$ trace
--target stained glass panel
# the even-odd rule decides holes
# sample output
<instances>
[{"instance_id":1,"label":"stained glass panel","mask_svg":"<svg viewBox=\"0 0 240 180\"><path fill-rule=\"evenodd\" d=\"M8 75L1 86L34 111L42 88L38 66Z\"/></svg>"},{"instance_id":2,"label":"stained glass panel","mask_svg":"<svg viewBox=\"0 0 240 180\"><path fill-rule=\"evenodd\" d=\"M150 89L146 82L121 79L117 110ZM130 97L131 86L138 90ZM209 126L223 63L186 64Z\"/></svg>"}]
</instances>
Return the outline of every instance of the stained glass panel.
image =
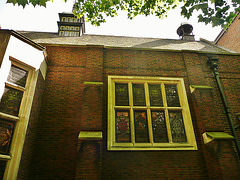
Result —
<instances>
[{"instance_id":1,"label":"stained glass panel","mask_svg":"<svg viewBox=\"0 0 240 180\"><path fill-rule=\"evenodd\" d=\"M0 161L0 180L2 180L4 175L4 173L6 166L7 161Z\"/></svg>"},{"instance_id":2,"label":"stained glass panel","mask_svg":"<svg viewBox=\"0 0 240 180\"><path fill-rule=\"evenodd\" d=\"M180 106L178 93L177 89L177 85L165 85L166 95L167 103L168 107L178 107Z\"/></svg>"},{"instance_id":3,"label":"stained glass panel","mask_svg":"<svg viewBox=\"0 0 240 180\"><path fill-rule=\"evenodd\" d=\"M160 84L149 84L149 89L150 105L153 106L163 106L162 96L161 89L161 88Z\"/></svg>"},{"instance_id":4,"label":"stained glass panel","mask_svg":"<svg viewBox=\"0 0 240 180\"><path fill-rule=\"evenodd\" d=\"M116 134L115 132L116 136L116 142L131 142L130 124L130 118L129 111L116 111L116 120L115 124L116 130L115 128Z\"/></svg>"},{"instance_id":5,"label":"stained glass panel","mask_svg":"<svg viewBox=\"0 0 240 180\"><path fill-rule=\"evenodd\" d=\"M11 142L14 128L15 127L15 123L13 122L7 121L3 119L0 119L0 153L8 154L10 149Z\"/></svg>"},{"instance_id":6,"label":"stained glass panel","mask_svg":"<svg viewBox=\"0 0 240 180\"><path fill-rule=\"evenodd\" d=\"M133 84L133 105L136 106L145 106L146 104L145 99L145 95L144 84Z\"/></svg>"},{"instance_id":7,"label":"stained glass panel","mask_svg":"<svg viewBox=\"0 0 240 180\"><path fill-rule=\"evenodd\" d=\"M128 84L120 84L116 83L115 86L115 104L118 106L128 106L129 104L129 97L128 88Z\"/></svg>"},{"instance_id":8,"label":"stained glass panel","mask_svg":"<svg viewBox=\"0 0 240 180\"><path fill-rule=\"evenodd\" d=\"M169 111L169 117L171 130L172 138L173 142L185 142L187 141L186 138L185 130L184 125L182 114L182 112L180 111Z\"/></svg>"},{"instance_id":9,"label":"stained glass panel","mask_svg":"<svg viewBox=\"0 0 240 180\"><path fill-rule=\"evenodd\" d=\"M22 69L20 69L20 68L13 65L12 65L9 73L7 81L18 85L24 87L25 87L27 77L28 73L29 72Z\"/></svg>"},{"instance_id":10,"label":"stained glass panel","mask_svg":"<svg viewBox=\"0 0 240 180\"><path fill-rule=\"evenodd\" d=\"M9 87L5 87L3 95L0 102L0 112L1 112L13 115L18 116L19 109L23 95L23 92Z\"/></svg>"},{"instance_id":11,"label":"stained glass panel","mask_svg":"<svg viewBox=\"0 0 240 180\"><path fill-rule=\"evenodd\" d=\"M148 127L147 116L147 112L145 111L134 111L134 117L135 133L135 139L136 143L145 143L149 142L149 136Z\"/></svg>"},{"instance_id":12,"label":"stained glass panel","mask_svg":"<svg viewBox=\"0 0 240 180\"><path fill-rule=\"evenodd\" d=\"M153 111L151 112L152 124L153 134L154 142L168 142L168 140L166 124L164 111Z\"/></svg>"}]
</instances>

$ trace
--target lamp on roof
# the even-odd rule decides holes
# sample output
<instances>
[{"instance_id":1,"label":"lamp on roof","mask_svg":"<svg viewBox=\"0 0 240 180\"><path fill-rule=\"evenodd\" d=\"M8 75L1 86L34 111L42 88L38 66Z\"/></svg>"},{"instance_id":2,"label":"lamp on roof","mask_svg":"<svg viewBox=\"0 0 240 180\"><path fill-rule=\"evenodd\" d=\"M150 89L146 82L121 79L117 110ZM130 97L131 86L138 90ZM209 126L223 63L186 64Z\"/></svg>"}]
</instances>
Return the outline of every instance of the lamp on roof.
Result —
<instances>
[{"instance_id":1,"label":"lamp on roof","mask_svg":"<svg viewBox=\"0 0 240 180\"><path fill-rule=\"evenodd\" d=\"M192 25L185 22L183 22L177 30L177 35L178 33L179 37L182 37L182 40L190 41L194 41L195 39L194 40L194 35L192 34L193 28L193 26Z\"/></svg>"}]
</instances>

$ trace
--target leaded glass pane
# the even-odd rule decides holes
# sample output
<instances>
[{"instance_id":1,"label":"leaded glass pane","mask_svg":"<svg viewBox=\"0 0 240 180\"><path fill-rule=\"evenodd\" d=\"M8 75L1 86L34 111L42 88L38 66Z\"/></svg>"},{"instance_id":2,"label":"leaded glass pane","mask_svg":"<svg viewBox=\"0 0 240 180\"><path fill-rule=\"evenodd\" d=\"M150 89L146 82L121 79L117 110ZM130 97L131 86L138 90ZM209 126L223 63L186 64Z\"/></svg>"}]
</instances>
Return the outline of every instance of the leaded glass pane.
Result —
<instances>
[{"instance_id":1,"label":"leaded glass pane","mask_svg":"<svg viewBox=\"0 0 240 180\"><path fill-rule=\"evenodd\" d=\"M0 112L1 112L13 115L18 116L20 106L23 95L23 92L9 87L5 87L3 95L0 102Z\"/></svg>"},{"instance_id":2,"label":"leaded glass pane","mask_svg":"<svg viewBox=\"0 0 240 180\"><path fill-rule=\"evenodd\" d=\"M178 93L177 89L177 85L165 85L166 95L167 103L168 107L178 107L180 106Z\"/></svg>"},{"instance_id":3,"label":"leaded glass pane","mask_svg":"<svg viewBox=\"0 0 240 180\"><path fill-rule=\"evenodd\" d=\"M115 124L116 130L115 128L116 136L116 142L131 142L130 123L130 115L129 111L125 111L127 110L123 111L116 111L116 120Z\"/></svg>"},{"instance_id":4,"label":"leaded glass pane","mask_svg":"<svg viewBox=\"0 0 240 180\"><path fill-rule=\"evenodd\" d=\"M173 142L185 142L187 141L186 138L185 130L184 125L182 114L182 112L180 111L169 111L169 117L171 130L172 138Z\"/></svg>"},{"instance_id":5,"label":"leaded glass pane","mask_svg":"<svg viewBox=\"0 0 240 180\"><path fill-rule=\"evenodd\" d=\"M28 73L28 71L22 69L13 65L12 65L8 76L7 81L18 85L24 87L25 87L27 77Z\"/></svg>"},{"instance_id":6,"label":"leaded glass pane","mask_svg":"<svg viewBox=\"0 0 240 180\"><path fill-rule=\"evenodd\" d=\"M168 142L168 140L166 124L165 118L164 111L152 111L151 114L152 122L153 134L154 142Z\"/></svg>"},{"instance_id":7,"label":"leaded glass pane","mask_svg":"<svg viewBox=\"0 0 240 180\"><path fill-rule=\"evenodd\" d=\"M162 96L161 89L161 88L160 84L149 84L149 89L150 105L153 106L163 106Z\"/></svg>"},{"instance_id":8,"label":"leaded glass pane","mask_svg":"<svg viewBox=\"0 0 240 180\"><path fill-rule=\"evenodd\" d=\"M148 127L147 116L147 112L145 111L134 111L134 117L135 133L135 139L136 143L145 143L149 142L149 136Z\"/></svg>"},{"instance_id":9,"label":"leaded glass pane","mask_svg":"<svg viewBox=\"0 0 240 180\"><path fill-rule=\"evenodd\" d=\"M145 99L145 95L144 84L133 84L133 105L136 106L145 106L146 104Z\"/></svg>"},{"instance_id":10,"label":"leaded glass pane","mask_svg":"<svg viewBox=\"0 0 240 180\"><path fill-rule=\"evenodd\" d=\"M115 104L118 106L128 106L129 104L129 99L128 88L128 84L120 84L116 83L115 86Z\"/></svg>"},{"instance_id":11,"label":"leaded glass pane","mask_svg":"<svg viewBox=\"0 0 240 180\"><path fill-rule=\"evenodd\" d=\"M4 173L6 166L7 161L0 161L0 180L2 180L4 175Z\"/></svg>"},{"instance_id":12,"label":"leaded glass pane","mask_svg":"<svg viewBox=\"0 0 240 180\"><path fill-rule=\"evenodd\" d=\"M3 119L0 119L0 153L7 154L9 153L11 143L13 132L15 125L15 123L13 122L7 121Z\"/></svg>"}]
</instances>

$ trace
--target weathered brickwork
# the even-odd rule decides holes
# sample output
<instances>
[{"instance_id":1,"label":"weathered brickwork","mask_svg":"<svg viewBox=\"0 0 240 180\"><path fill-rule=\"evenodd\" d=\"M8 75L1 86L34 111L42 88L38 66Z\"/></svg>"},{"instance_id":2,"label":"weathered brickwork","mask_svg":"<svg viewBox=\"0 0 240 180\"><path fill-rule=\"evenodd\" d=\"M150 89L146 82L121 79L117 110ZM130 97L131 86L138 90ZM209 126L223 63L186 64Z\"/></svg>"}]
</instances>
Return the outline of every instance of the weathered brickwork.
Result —
<instances>
[{"instance_id":1,"label":"weathered brickwork","mask_svg":"<svg viewBox=\"0 0 240 180\"><path fill-rule=\"evenodd\" d=\"M203 143L202 134L207 131L221 131L230 132L220 94L211 69L207 63L207 55L190 52L169 52L146 50L130 50L93 47L47 46L49 64L42 104L39 119L39 123L29 177L33 179L156 179L208 179L218 178L223 179L239 177L238 162L232 141L214 141L208 144ZM107 110L108 86L107 75L140 76L177 77L184 78L191 114L198 147L198 151L107 151ZM230 105L231 113L237 113L240 105L239 80L239 68L235 67L231 69L230 64L239 64L239 56L219 55L219 73ZM103 141L78 141L78 133L83 130L92 131L103 131ZM214 87L212 89L204 90L196 90L191 94L189 85L202 85ZM83 82L103 82L103 85L87 84ZM237 118L233 119L237 125Z\"/></svg>"},{"instance_id":2,"label":"weathered brickwork","mask_svg":"<svg viewBox=\"0 0 240 180\"><path fill-rule=\"evenodd\" d=\"M23 180L28 179L29 169L30 171L31 166L31 162L33 151L34 143L36 135L37 128L39 115L40 111L39 111L41 106L43 91L44 93L44 84L45 84L41 71L39 71L38 78L34 95L32 107L31 111L25 140L23 150L19 168L18 177L19 180L21 179Z\"/></svg>"},{"instance_id":3,"label":"weathered brickwork","mask_svg":"<svg viewBox=\"0 0 240 180\"><path fill-rule=\"evenodd\" d=\"M240 35L239 37L240 31L240 12L238 15L230 26L224 33L221 37L216 43L219 45L234 51L239 52L240 52Z\"/></svg>"}]
</instances>

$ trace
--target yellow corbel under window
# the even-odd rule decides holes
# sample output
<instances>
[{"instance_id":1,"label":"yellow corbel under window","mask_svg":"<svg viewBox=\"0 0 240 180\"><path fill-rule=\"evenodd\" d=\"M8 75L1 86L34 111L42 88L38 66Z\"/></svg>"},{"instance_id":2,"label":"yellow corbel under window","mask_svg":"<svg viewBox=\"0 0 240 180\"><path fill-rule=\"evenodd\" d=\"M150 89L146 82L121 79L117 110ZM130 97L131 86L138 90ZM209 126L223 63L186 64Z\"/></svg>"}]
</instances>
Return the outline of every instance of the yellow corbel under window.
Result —
<instances>
[{"instance_id":1,"label":"yellow corbel under window","mask_svg":"<svg viewBox=\"0 0 240 180\"><path fill-rule=\"evenodd\" d=\"M190 85L190 90L192 94L196 89L203 90L210 90L214 88L210 86L200 85Z\"/></svg>"},{"instance_id":2,"label":"yellow corbel under window","mask_svg":"<svg viewBox=\"0 0 240 180\"><path fill-rule=\"evenodd\" d=\"M214 140L230 140L234 139L234 137L224 132L207 132L203 133L203 135L204 143L206 144Z\"/></svg>"},{"instance_id":3,"label":"yellow corbel under window","mask_svg":"<svg viewBox=\"0 0 240 180\"><path fill-rule=\"evenodd\" d=\"M78 138L80 140L102 140L102 132L100 131L80 131Z\"/></svg>"}]
</instances>

